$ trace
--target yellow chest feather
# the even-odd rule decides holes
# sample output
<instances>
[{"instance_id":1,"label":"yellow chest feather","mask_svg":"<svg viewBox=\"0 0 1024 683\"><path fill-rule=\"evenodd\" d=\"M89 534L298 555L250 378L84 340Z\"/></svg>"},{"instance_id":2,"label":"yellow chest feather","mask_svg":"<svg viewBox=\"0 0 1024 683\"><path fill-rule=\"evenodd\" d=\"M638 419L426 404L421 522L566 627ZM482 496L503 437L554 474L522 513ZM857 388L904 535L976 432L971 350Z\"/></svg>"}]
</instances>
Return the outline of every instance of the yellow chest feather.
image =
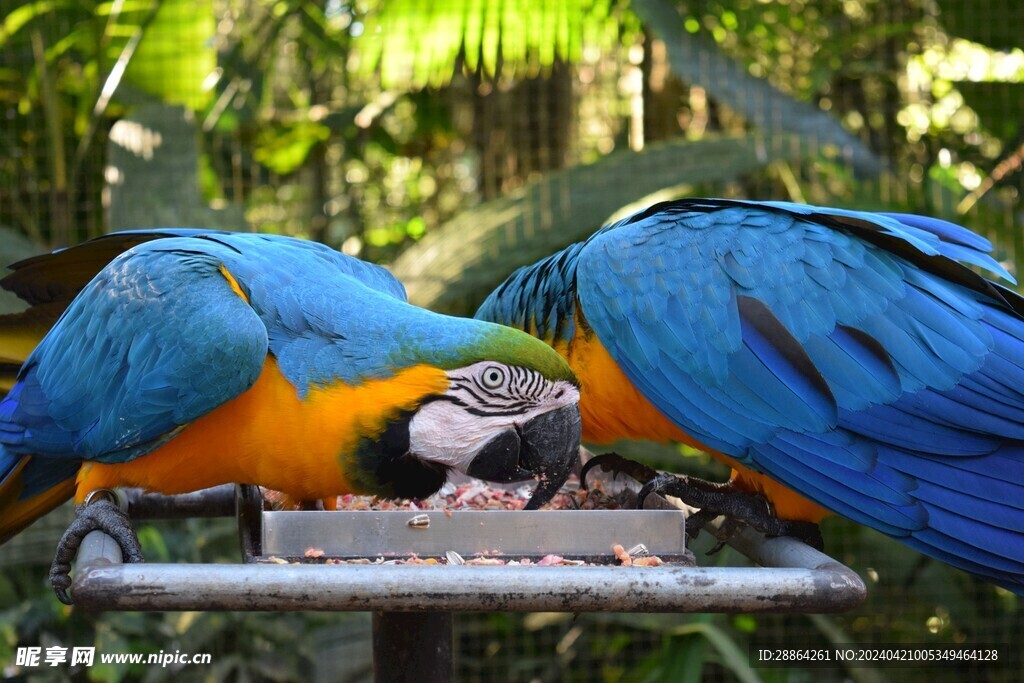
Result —
<instances>
[{"instance_id":1,"label":"yellow chest feather","mask_svg":"<svg viewBox=\"0 0 1024 683\"><path fill-rule=\"evenodd\" d=\"M597 338L593 334L579 333L567 348L557 349L565 356L581 382L581 399L580 404L584 440L604 445L620 439L648 440L661 442L678 441L701 447L667 418L634 386Z\"/></svg>"},{"instance_id":2,"label":"yellow chest feather","mask_svg":"<svg viewBox=\"0 0 1024 683\"><path fill-rule=\"evenodd\" d=\"M361 438L371 438L381 433L388 419L399 411L413 409L428 394L445 392L449 380L441 369L424 366L407 368L386 379L369 381L356 386L341 384L313 389L301 400L294 387L281 373L275 360L269 356L259 379L248 391L188 425L165 445L130 462L119 464L86 463L79 474L76 501L80 502L91 489L132 485L167 494L181 493L229 482L258 484L281 491L297 499L323 498L352 491L345 471Z\"/></svg>"}]
</instances>

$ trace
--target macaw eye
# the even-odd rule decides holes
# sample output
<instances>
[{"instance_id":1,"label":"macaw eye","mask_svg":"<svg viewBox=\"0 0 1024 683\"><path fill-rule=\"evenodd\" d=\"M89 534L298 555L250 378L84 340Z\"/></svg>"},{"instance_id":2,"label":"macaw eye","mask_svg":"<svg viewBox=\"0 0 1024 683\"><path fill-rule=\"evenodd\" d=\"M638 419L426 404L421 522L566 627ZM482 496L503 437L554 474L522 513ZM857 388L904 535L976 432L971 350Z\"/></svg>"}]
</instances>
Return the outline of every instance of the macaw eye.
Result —
<instances>
[{"instance_id":1,"label":"macaw eye","mask_svg":"<svg viewBox=\"0 0 1024 683\"><path fill-rule=\"evenodd\" d=\"M502 368L495 366L490 366L485 368L481 376L481 382L483 386L488 389L496 389L502 386L505 382L505 374Z\"/></svg>"}]
</instances>

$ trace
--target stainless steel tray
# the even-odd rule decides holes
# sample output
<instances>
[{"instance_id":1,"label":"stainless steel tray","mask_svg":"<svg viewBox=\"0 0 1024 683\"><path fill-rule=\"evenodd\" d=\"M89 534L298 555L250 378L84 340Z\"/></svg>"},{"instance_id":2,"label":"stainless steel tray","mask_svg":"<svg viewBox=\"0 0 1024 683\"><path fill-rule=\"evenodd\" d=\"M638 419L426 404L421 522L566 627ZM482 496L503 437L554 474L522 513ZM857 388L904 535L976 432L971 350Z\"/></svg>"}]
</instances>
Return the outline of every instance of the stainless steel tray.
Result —
<instances>
[{"instance_id":1,"label":"stainless steel tray","mask_svg":"<svg viewBox=\"0 0 1024 683\"><path fill-rule=\"evenodd\" d=\"M261 555L283 558L304 558L308 549L321 550L325 558L397 558L409 556L444 558L449 550L467 558L479 555L512 559L526 558L537 559L553 553L567 558L609 562L613 558L611 548L616 542L628 549L642 543L651 554L670 559L686 558L685 517L682 511L658 510L515 511L495 510L458 510L447 513L436 511L266 512L262 515Z\"/></svg>"}]
</instances>

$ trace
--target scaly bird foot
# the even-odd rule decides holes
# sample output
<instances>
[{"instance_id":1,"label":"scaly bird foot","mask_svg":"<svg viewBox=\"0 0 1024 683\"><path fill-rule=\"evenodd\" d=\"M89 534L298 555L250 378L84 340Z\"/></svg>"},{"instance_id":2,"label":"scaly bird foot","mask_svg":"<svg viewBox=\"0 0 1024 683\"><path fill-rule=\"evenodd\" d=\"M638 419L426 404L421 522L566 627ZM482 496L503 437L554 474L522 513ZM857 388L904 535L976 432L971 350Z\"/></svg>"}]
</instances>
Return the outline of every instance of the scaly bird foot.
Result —
<instances>
[{"instance_id":1,"label":"scaly bird foot","mask_svg":"<svg viewBox=\"0 0 1024 683\"><path fill-rule=\"evenodd\" d=\"M586 489L586 479L588 472L598 467L603 471L625 474L640 483L646 485L639 493L636 505L637 509L643 509L644 500L650 493L655 492L650 487L652 482L656 481L661 477L668 477L672 479L672 475L661 475L654 469L641 463L625 458L617 453L611 452L591 458L583 467L580 474L581 487ZM705 523L718 516L719 513L710 514L701 510L688 516L685 527L686 535L691 539L696 537ZM720 485L700 480L688 480L692 482L700 482L707 487L715 487Z\"/></svg>"},{"instance_id":2,"label":"scaly bird foot","mask_svg":"<svg viewBox=\"0 0 1024 683\"><path fill-rule=\"evenodd\" d=\"M688 520L687 533L691 534L691 522L694 531L721 514L740 521L769 536L791 536L819 550L823 549L823 540L817 525L809 522L788 520L782 520L775 516L768 502L761 496L741 491L730 483L715 483L679 475L659 474L646 483L638 495L637 507L642 508L644 500L651 493L665 494L677 497L688 505L701 509Z\"/></svg>"},{"instance_id":3,"label":"scaly bird foot","mask_svg":"<svg viewBox=\"0 0 1024 683\"><path fill-rule=\"evenodd\" d=\"M58 599L64 604L71 605L72 601L67 592L71 585L70 572L72 563L85 536L92 531L101 530L113 538L120 546L126 563L140 563L144 561L139 541L128 517L110 497L116 495L111 492L105 492L109 496L92 500L88 498L86 502L76 508L77 516L65 532L58 544L49 577Z\"/></svg>"}]
</instances>

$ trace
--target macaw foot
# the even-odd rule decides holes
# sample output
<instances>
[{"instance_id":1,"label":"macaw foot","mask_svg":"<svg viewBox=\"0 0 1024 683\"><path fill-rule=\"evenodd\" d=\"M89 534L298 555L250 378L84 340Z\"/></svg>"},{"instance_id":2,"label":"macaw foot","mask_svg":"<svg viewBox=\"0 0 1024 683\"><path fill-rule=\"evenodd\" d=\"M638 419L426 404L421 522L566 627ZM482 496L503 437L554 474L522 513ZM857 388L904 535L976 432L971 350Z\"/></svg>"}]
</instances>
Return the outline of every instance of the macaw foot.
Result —
<instances>
[{"instance_id":1,"label":"macaw foot","mask_svg":"<svg viewBox=\"0 0 1024 683\"><path fill-rule=\"evenodd\" d=\"M761 496L737 489L731 482L721 483L710 482L681 475L658 474L645 484L638 495L637 507L642 507L646 497L652 493L665 494L677 497L689 506L699 508L698 512L689 517L686 532L692 537L704 524L723 514L729 519L744 523L769 536L791 536L819 550L823 549L823 540L818 525L809 522L778 519L773 512L768 502ZM730 537L738 528L733 525L731 533L727 532Z\"/></svg>"},{"instance_id":2,"label":"macaw foot","mask_svg":"<svg viewBox=\"0 0 1024 683\"><path fill-rule=\"evenodd\" d=\"M72 563L85 536L92 531L101 530L113 538L120 546L126 563L140 563L144 561L138 538L127 516L116 503L116 494L110 491L97 491L90 494L85 503L76 508L77 517L65 532L58 544L49 577L58 599L64 604L71 605L72 601L67 592L71 585L70 572Z\"/></svg>"},{"instance_id":3,"label":"macaw foot","mask_svg":"<svg viewBox=\"0 0 1024 683\"><path fill-rule=\"evenodd\" d=\"M585 463L580 474L581 487L586 488L587 474L596 467L605 472L623 473L640 483L646 485L638 495L636 507L642 510L645 497L656 491L649 485L661 476L670 477L672 475L661 475L654 469L641 463L625 458L617 453L612 452L595 456ZM686 523L686 533L689 538L695 538L706 523L716 517L719 513L712 514L708 511L700 510L695 513L688 515ZM702 480L690 479L689 482L698 482L709 487L715 487L720 485Z\"/></svg>"}]
</instances>

